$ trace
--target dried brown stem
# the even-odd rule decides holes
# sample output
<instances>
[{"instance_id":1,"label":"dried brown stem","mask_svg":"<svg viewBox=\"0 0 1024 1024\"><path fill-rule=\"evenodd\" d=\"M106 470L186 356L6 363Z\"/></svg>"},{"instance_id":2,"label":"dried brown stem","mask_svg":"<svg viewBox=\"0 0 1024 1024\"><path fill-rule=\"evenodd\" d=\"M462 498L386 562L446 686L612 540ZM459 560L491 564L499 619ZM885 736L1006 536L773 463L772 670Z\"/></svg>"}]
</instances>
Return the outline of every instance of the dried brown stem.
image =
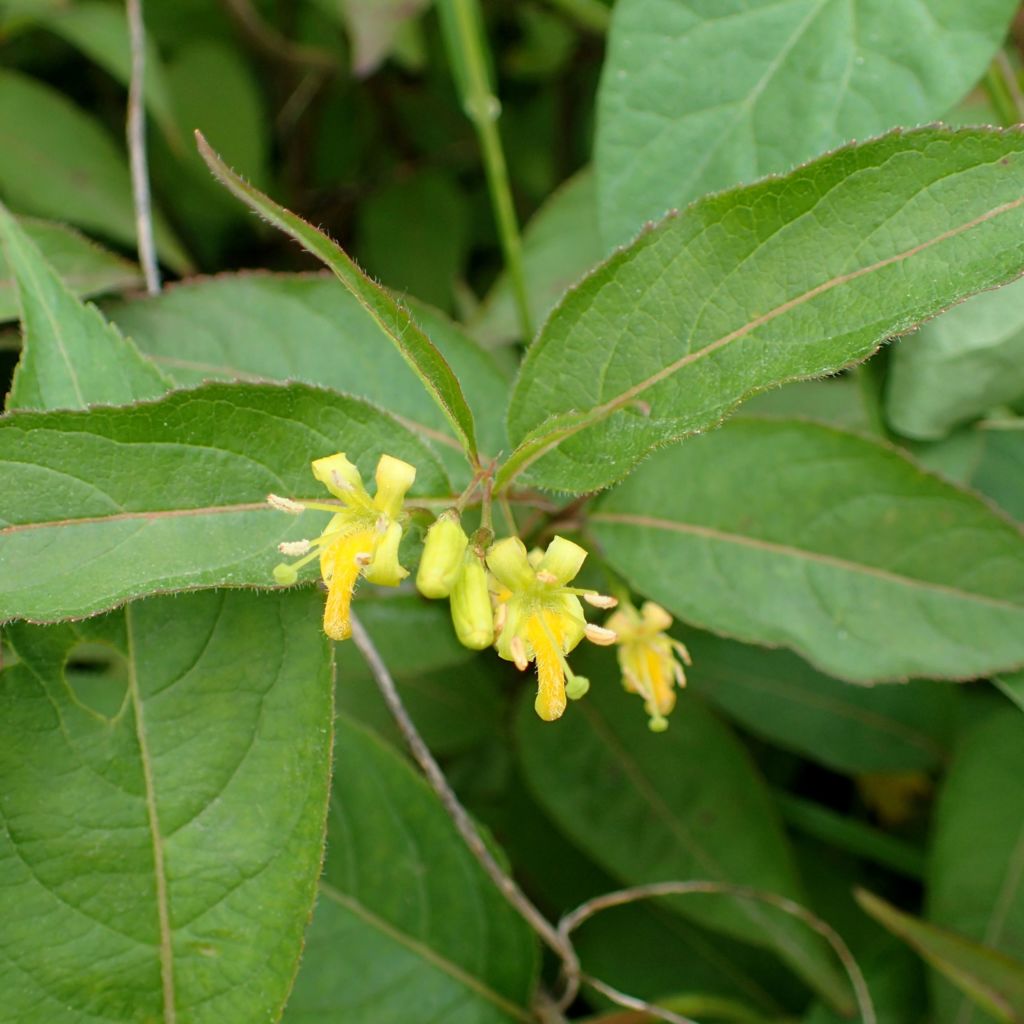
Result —
<instances>
[{"instance_id":1,"label":"dried brown stem","mask_svg":"<svg viewBox=\"0 0 1024 1024\"><path fill-rule=\"evenodd\" d=\"M131 65L126 130L127 143L129 152L139 260L143 271L147 290L150 295L159 294L161 286L156 253L145 137L145 102L144 91L145 69L145 31L142 10L142 0L126 0L127 15L130 37Z\"/></svg>"}]
</instances>

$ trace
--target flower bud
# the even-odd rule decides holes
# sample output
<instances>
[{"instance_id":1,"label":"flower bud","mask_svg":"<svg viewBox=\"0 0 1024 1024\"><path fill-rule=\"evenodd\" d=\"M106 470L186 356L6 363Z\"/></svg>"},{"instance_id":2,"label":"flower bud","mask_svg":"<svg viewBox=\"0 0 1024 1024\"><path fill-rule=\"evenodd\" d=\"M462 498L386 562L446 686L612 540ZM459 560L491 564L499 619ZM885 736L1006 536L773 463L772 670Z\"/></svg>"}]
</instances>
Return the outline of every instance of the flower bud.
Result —
<instances>
[{"instance_id":1,"label":"flower bud","mask_svg":"<svg viewBox=\"0 0 1024 1024\"><path fill-rule=\"evenodd\" d=\"M460 642L470 649L481 650L494 643L494 626L493 613L488 586L487 573L482 560L472 549L468 549L464 556L461 569L450 596L451 612L456 633Z\"/></svg>"},{"instance_id":2,"label":"flower bud","mask_svg":"<svg viewBox=\"0 0 1024 1024\"><path fill-rule=\"evenodd\" d=\"M449 511L438 517L427 533L416 579L417 590L426 597L434 599L449 597L462 570L468 539L458 520L457 512Z\"/></svg>"}]
</instances>

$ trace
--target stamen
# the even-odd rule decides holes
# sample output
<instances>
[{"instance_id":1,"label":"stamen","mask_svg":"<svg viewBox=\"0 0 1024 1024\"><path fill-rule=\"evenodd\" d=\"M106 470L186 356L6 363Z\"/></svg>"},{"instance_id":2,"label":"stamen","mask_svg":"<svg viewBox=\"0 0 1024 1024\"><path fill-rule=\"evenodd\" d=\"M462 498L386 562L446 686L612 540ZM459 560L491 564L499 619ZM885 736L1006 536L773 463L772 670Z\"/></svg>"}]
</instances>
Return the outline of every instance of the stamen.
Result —
<instances>
[{"instance_id":1,"label":"stamen","mask_svg":"<svg viewBox=\"0 0 1024 1024\"><path fill-rule=\"evenodd\" d=\"M373 558L373 556L371 552L362 551L355 554L354 560L356 565L363 567L369 565Z\"/></svg>"},{"instance_id":2,"label":"stamen","mask_svg":"<svg viewBox=\"0 0 1024 1024\"><path fill-rule=\"evenodd\" d=\"M293 584L297 581L297 572L294 567L285 563L281 563L274 567L273 574L275 581L280 585L285 586L289 586Z\"/></svg>"},{"instance_id":3,"label":"stamen","mask_svg":"<svg viewBox=\"0 0 1024 1024\"><path fill-rule=\"evenodd\" d=\"M495 636L500 635L506 622L508 613L508 604L503 602L498 605L494 617L494 628Z\"/></svg>"},{"instance_id":4,"label":"stamen","mask_svg":"<svg viewBox=\"0 0 1024 1024\"><path fill-rule=\"evenodd\" d=\"M517 669L524 671L528 668L529 662L526 656L525 645L521 636L515 636L510 643L510 651Z\"/></svg>"},{"instance_id":5,"label":"stamen","mask_svg":"<svg viewBox=\"0 0 1024 1024\"><path fill-rule=\"evenodd\" d=\"M579 700L589 691L590 683L586 677L570 674L565 688L567 697L572 700Z\"/></svg>"},{"instance_id":6,"label":"stamen","mask_svg":"<svg viewBox=\"0 0 1024 1024\"><path fill-rule=\"evenodd\" d=\"M294 500L271 493L267 495L267 503L272 507L278 510L292 514L300 514L305 510L306 506Z\"/></svg>"},{"instance_id":7,"label":"stamen","mask_svg":"<svg viewBox=\"0 0 1024 1024\"><path fill-rule=\"evenodd\" d=\"M306 539L290 542L281 542L278 546L278 550L283 554L289 557L297 557L308 553L312 547L312 542Z\"/></svg>"},{"instance_id":8,"label":"stamen","mask_svg":"<svg viewBox=\"0 0 1024 1024\"><path fill-rule=\"evenodd\" d=\"M615 608L618 604L618 600L614 597L593 592L584 592L582 595L584 600L592 606L601 609L610 609Z\"/></svg>"},{"instance_id":9,"label":"stamen","mask_svg":"<svg viewBox=\"0 0 1024 1024\"><path fill-rule=\"evenodd\" d=\"M332 469L330 475L333 483L337 489L347 493L351 493L354 489L353 485L341 475L337 469Z\"/></svg>"},{"instance_id":10,"label":"stamen","mask_svg":"<svg viewBox=\"0 0 1024 1024\"><path fill-rule=\"evenodd\" d=\"M602 646L608 646L614 644L617 639L617 634L612 630L597 625L592 623L588 623L584 631L587 639L596 644Z\"/></svg>"}]
</instances>

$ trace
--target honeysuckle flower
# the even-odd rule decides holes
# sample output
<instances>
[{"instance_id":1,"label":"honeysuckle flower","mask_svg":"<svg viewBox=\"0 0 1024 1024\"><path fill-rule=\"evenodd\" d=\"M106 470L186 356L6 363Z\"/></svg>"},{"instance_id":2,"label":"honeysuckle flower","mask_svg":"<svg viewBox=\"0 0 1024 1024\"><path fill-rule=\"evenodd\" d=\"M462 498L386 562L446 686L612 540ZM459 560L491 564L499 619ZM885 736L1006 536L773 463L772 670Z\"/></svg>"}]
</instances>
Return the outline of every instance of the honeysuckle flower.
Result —
<instances>
[{"instance_id":1,"label":"honeysuckle flower","mask_svg":"<svg viewBox=\"0 0 1024 1024\"><path fill-rule=\"evenodd\" d=\"M295 583L300 566L319 557L322 576L328 591L324 615L324 631L335 641L350 637L350 608L353 590L360 574L372 583L395 587L409 572L399 564L398 553L404 523L403 500L416 475L415 466L385 454L380 457L376 470L376 493L372 498L364 486L357 467L342 452L312 462L313 475L343 504L299 502L273 495L267 498L272 507L295 513L310 509L332 512L332 516L321 535L315 539L282 543L279 548L284 555L303 557L291 564L283 563L274 568L274 578L282 585Z\"/></svg>"},{"instance_id":2,"label":"honeysuckle flower","mask_svg":"<svg viewBox=\"0 0 1024 1024\"><path fill-rule=\"evenodd\" d=\"M462 571L464 554L470 541L462 527L457 512L453 509L441 514L431 526L427 532L416 578L416 587L426 598L437 599L449 597Z\"/></svg>"},{"instance_id":3,"label":"honeysuckle flower","mask_svg":"<svg viewBox=\"0 0 1024 1024\"><path fill-rule=\"evenodd\" d=\"M588 553L572 541L555 536L544 553L529 554L521 540L512 536L496 543L487 551L486 562L496 580L495 615L496 648L499 656L514 663L523 672L532 660L537 665L538 687L534 710L546 722L559 718L565 710L567 700L582 697L590 686L588 680L573 673L565 657L586 637L597 644L614 644L616 637L611 630L586 622L580 597L597 607L613 607L614 598L567 585L578 573Z\"/></svg>"},{"instance_id":4,"label":"honeysuckle flower","mask_svg":"<svg viewBox=\"0 0 1024 1024\"><path fill-rule=\"evenodd\" d=\"M663 731L668 726L667 717L676 703L675 687L685 687L686 681L683 665L691 665L690 655L682 643L666 634L673 621L668 612L656 603L647 601L639 611L632 605L625 602L604 624L616 634L617 654L625 690L642 695L652 731Z\"/></svg>"}]
</instances>

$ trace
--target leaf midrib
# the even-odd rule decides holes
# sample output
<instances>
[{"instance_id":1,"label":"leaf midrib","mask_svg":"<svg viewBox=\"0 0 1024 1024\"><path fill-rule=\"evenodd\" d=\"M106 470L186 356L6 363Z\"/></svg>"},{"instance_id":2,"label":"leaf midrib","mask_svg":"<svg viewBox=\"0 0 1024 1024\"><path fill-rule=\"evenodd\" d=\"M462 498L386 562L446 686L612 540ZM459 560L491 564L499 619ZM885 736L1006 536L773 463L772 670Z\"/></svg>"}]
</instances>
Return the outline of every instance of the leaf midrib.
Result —
<instances>
[{"instance_id":1,"label":"leaf midrib","mask_svg":"<svg viewBox=\"0 0 1024 1024\"><path fill-rule=\"evenodd\" d=\"M128 687L131 703L134 709L135 727L144 779L148 824L152 841L158 922L160 939L159 953L165 1024L177 1024L174 972L174 958L171 931L167 876L164 860L163 836L160 829L152 761L144 719L143 703L138 683L131 604L125 606L125 622L127 642Z\"/></svg>"},{"instance_id":2,"label":"leaf midrib","mask_svg":"<svg viewBox=\"0 0 1024 1024\"><path fill-rule=\"evenodd\" d=\"M335 888L328 882L321 880L318 887L326 896L354 914L377 931L400 944L453 979L516 1019L529 1024L533 1019L524 1009L493 990L477 978L430 947L376 915L355 898Z\"/></svg>"},{"instance_id":3,"label":"leaf midrib","mask_svg":"<svg viewBox=\"0 0 1024 1024\"><path fill-rule=\"evenodd\" d=\"M953 586L907 576L878 567L855 562L836 556L694 524L648 516L624 513L600 512L591 515L589 521L638 526L690 535L835 568L851 573L870 577L914 589L928 591L1012 612L1024 612L1024 605L1011 601L957 588Z\"/></svg>"}]
</instances>

